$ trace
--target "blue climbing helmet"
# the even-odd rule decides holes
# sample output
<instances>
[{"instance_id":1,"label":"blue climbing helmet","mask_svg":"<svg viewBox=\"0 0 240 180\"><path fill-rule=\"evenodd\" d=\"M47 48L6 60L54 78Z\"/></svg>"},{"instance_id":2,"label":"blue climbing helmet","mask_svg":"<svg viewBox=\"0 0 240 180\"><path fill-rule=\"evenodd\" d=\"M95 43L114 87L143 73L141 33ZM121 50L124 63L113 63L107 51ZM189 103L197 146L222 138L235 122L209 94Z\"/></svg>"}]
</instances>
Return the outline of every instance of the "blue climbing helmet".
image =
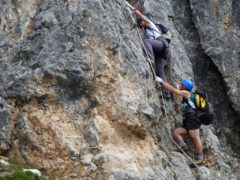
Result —
<instances>
[{"instance_id":1,"label":"blue climbing helmet","mask_svg":"<svg viewBox=\"0 0 240 180\"><path fill-rule=\"evenodd\" d=\"M183 78L182 83L187 90L190 91L193 89L194 85L194 84L191 80L185 79L184 80Z\"/></svg>"}]
</instances>

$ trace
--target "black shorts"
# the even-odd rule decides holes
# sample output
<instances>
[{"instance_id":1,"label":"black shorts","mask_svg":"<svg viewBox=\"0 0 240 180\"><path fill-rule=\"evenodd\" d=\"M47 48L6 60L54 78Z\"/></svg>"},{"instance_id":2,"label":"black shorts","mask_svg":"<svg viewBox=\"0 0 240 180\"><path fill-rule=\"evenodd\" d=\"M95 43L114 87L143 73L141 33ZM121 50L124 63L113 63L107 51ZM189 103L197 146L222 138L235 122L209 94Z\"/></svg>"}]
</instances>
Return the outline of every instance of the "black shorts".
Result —
<instances>
[{"instance_id":1,"label":"black shorts","mask_svg":"<svg viewBox=\"0 0 240 180\"><path fill-rule=\"evenodd\" d=\"M196 113L190 113L185 115L185 119L183 121L183 128L187 130L192 130L199 129L201 125L201 123L199 119L198 118Z\"/></svg>"}]
</instances>

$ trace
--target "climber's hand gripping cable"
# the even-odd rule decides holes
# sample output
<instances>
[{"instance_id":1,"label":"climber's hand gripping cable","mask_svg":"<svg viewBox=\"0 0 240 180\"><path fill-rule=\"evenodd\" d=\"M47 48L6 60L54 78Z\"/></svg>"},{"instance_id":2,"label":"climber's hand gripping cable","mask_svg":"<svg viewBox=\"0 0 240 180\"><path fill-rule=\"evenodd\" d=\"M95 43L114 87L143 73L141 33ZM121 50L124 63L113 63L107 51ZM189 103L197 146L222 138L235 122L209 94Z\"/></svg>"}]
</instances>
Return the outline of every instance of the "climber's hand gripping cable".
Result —
<instances>
[{"instance_id":1,"label":"climber's hand gripping cable","mask_svg":"<svg viewBox=\"0 0 240 180\"><path fill-rule=\"evenodd\" d=\"M145 21L147 25L148 24L151 22L141 13L141 12L131 5L126 1L127 6L128 6L135 15L141 18L141 20Z\"/></svg>"},{"instance_id":2,"label":"climber's hand gripping cable","mask_svg":"<svg viewBox=\"0 0 240 180\"><path fill-rule=\"evenodd\" d=\"M173 93L180 96L187 98L191 95L190 94L188 91L184 90L180 90L176 88L175 88L166 82L163 81L160 77L156 76L155 80L161 84L162 84L164 88Z\"/></svg>"}]
</instances>

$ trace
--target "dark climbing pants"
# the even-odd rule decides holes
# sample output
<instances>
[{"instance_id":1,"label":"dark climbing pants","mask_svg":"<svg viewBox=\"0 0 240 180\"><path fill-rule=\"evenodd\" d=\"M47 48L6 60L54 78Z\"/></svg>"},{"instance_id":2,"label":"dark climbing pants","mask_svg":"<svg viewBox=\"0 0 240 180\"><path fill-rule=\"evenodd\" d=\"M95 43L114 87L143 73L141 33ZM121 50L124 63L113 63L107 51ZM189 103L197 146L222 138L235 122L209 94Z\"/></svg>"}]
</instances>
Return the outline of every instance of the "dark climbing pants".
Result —
<instances>
[{"instance_id":1,"label":"dark climbing pants","mask_svg":"<svg viewBox=\"0 0 240 180\"><path fill-rule=\"evenodd\" d=\"M164 70L165 69L166 61L166 60L170 58L170 53L169 46L167 40L163 39L158 39L160 40L154 39L144 39L144 44L146 48L147 53L149 57L151 60L155 60L156 74L156 75L160 77L165 81L166 81L166 78Z\"/></svg>"}]
</instances>

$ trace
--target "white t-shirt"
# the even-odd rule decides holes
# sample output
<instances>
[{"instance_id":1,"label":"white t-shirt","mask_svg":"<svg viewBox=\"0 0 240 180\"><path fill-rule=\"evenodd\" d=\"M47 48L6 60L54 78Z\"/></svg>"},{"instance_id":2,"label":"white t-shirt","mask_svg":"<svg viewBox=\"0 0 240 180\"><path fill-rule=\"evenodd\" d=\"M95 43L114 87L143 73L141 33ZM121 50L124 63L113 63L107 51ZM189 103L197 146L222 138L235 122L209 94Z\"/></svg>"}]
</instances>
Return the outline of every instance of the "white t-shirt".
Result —
<instances>
[{"instance_id":1,"label":"white t-shirt","mask_svg":"<svg viewBox=\"0 0 240 180\"><path fill-rule=\"evenodd\" d=\"M147 25L146 26L150 28L146 28L145 37L145 38L150 39L155 39L161 36L161 34L156 26L153 22L151 22Z\"/></svg>"}]
</instances>

